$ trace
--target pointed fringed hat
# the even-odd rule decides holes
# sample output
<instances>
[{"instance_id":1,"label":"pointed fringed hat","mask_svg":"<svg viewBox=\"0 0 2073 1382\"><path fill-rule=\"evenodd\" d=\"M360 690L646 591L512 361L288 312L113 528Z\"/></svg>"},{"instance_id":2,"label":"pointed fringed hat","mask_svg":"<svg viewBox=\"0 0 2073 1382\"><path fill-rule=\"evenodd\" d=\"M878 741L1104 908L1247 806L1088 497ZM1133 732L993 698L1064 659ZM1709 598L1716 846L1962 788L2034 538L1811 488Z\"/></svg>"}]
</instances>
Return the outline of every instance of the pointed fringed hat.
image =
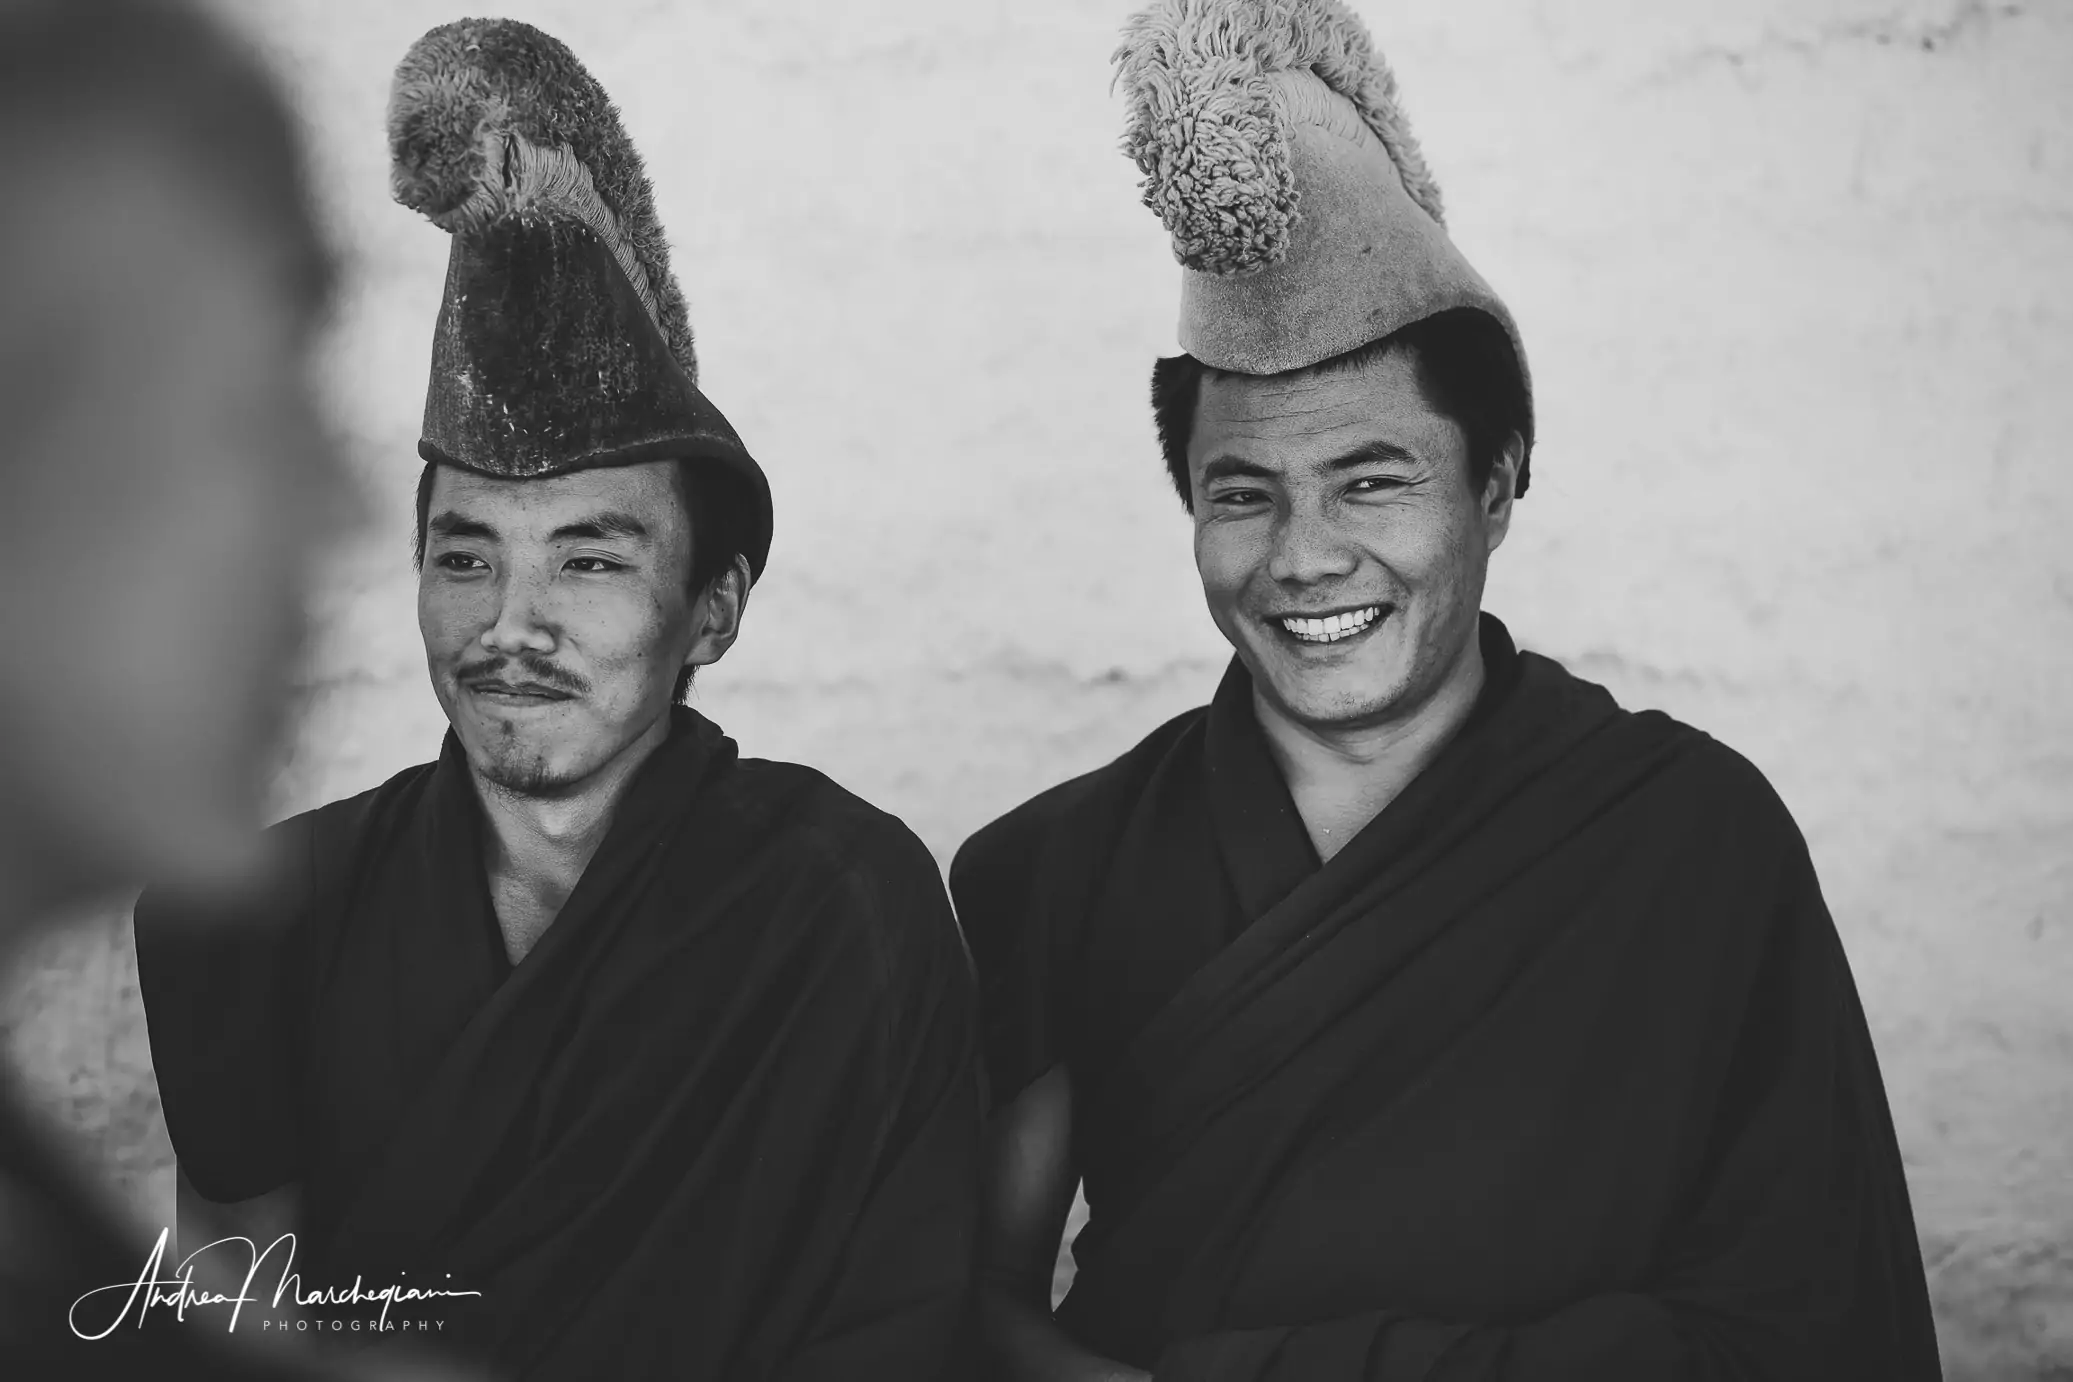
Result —
<instances>
[{"instance_id":1,"label":"pointed fringed hat","mask_svg":"<svg viewBox=\"0 0 2073 1382\"><path fill-rule=\"evenodd\" d=\"M734 480L749 527L739 537L753 574L760 577L771 539L772 511L768 480L719 410L699 390L691 330L645 174L610 99L564 44L524 22L461 20L431 30L412 46L395 73L388 114L394 197L452 234L449 264L435 333L420 452L423 459L503 478L533 479L591 468L676 459L703 462Z\"/></svg>"},{"instance_id":2,"label":"pointed fringed hat","mask_svg":"<svg viewBox=\"0 0 2073 1382\"><path fill-rule=\"evenodd\" d=\"M1525 355L1512 314L1452 242L1446 230L1440 194L1399 105L1395 79L1357 17L1337 0L1157 0L1129 21L1114 62L1130 106L1124 148L1143 174L1143 199L1170 231L1175 255L1184 268L1179 329L1180 347L1212 369L1268 376L1314 365L1451 308L1478 308L1503 325L1525 379Z\"/></svg>"}]
</instances>

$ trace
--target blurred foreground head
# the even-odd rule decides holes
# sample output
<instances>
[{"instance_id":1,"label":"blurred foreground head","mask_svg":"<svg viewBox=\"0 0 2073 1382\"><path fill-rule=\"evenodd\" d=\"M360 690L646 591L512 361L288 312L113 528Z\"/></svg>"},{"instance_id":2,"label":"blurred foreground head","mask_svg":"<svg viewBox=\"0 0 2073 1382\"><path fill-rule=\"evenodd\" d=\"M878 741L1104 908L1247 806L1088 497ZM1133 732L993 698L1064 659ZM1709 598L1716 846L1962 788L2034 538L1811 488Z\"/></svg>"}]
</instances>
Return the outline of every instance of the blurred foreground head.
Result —
<instances>
[{"instance_id":1,"label":"blurred foreground head","mask_svg":"<svg viewBox=\"0 0 2073 1382\"><path fill-rule=\"evenodd\" d=\"M330 264L312 222L300 149L283 103L261 65L234 40L183 4L136 0L0 0L0 135L13 171L0 219L0 530L11 565L0 610L0 923L145 876L196 887L234 880L252 866L264 785L302 643L311 565L358 503L314 417L306 354L328 291Z\"/></svg>"}]
</instances>

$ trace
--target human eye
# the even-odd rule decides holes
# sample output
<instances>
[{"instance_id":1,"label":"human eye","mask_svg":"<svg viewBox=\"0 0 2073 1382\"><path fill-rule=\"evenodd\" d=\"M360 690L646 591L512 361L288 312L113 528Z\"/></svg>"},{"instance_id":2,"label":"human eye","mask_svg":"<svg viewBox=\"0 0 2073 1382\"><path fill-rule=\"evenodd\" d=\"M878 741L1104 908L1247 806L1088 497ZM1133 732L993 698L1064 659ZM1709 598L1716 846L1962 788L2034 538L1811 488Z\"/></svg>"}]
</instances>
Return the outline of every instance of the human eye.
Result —
<instances>
[{"instance_id":1,"label":"human eye","mask_svg":"<svg viewBox=\"0 0 2073 1382\"><path fill-rule=\"evenodd\" d=\"M1256 508L1270 501L1265 491L1253 488L1231 487L1213 492L1210 499L1212 506L1229 511L1240 511Z\"/></svg>"},{"instance_id":2,"label":"human eye","mask_svg":"<svg viewBox=\"0 0 2073 1382\"><path fill-rule=\"evenodd\" d=\"M607 574L626 569L625 564L605 557L590 555L571 557L565 564L565 568L578 574Z\"/></svg>"},{"instance_id":3,"label":"human eye","mask_svg":"<svg viewBox=\"0 0 2073 1382\"><path fill-rule=\"evenodd\" d=\"M449 551L434 557L434 564L438 569L455 574L474 574L488 570L487 564L472 554L460 551Z\"/></svg>"},{"instance_id":4,"label":"human eye","mask_svg":"<svg viewBox=\"0 0 2073 1382\"><path fill-rule=\"evenodd\" d=\"M1345 484L1345 498L1350 499L1375 499L1379 501L1388 501L1406 493L1416 485L1416 479L1405 474L1394 474L1388 470L1373 470Z\"/></svg>"}]
</instances>

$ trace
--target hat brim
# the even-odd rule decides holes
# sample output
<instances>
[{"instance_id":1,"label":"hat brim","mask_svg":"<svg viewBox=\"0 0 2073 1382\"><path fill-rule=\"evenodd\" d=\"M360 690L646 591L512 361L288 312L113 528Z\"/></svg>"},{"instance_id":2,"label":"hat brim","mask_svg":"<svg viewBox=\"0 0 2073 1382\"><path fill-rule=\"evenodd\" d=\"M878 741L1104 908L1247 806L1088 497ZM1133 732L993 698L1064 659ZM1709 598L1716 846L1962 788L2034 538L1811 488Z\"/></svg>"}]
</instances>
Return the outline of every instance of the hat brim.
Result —
<instances>
[{"instance_id":1,"label":"hat brim","mask_svg":"<svg viewBox=\"0 0 2073 1382\"><path fill-rule=\"evenodd\" d=\"M542 479L581 471L666 461L674 461L715 466L741 483L746 499L747 529L735 535L750 567L752 580L759 579L766 565L773 534L773 505L767 477L753 457L738 443L706 432L653 438L573 457L552 467L528 474L524 479ZM428 439L420 439L416 450L423 462L453 467L493 478L518 479L495 466L474 465L445 451Z\"/></svg>"},{"instance_id":2,"label":"hat brim","mask_svg":"<svg viewBox=\"0 0 2073 1382\"><path fill-rule=\"evenodd\" d=\"M758 578L768 557L773 521L769 482L724 416L680 364L612 255L585 226L567 222L510 219L477 234L455 235L438 322L419 455L427 461L502 479L528 480L592 469L670 460L717 465L740 480L746 491L748 530L739 535L740 549Z\"/></svg>"}]
</instances>

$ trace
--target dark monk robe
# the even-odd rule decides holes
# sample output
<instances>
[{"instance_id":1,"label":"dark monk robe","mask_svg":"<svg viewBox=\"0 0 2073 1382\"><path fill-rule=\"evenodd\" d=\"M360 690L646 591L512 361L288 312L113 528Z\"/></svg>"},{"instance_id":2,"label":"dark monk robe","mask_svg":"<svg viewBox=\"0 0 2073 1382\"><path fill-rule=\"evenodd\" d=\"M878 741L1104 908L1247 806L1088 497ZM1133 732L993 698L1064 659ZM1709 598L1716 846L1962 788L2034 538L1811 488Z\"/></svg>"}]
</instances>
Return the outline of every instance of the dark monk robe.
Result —
<instances>
[{"instance_id":1,"label":"dark monk robe","mask_svg":"<svg viewBox=\"0 0 2073 1382\"><path fill-rule=\"evenodd\" d=\"M1093 1352L1187 1380L1874 1379L1907 1382L1938 1377L1937 1352L1906 1186L1867 1024L1799 831L1757 770L1713 739L1658 713L1622 712L1606 692L1513 645L1487 615L1481 631L1489 681L1466 729L1331 862L1320 865L1254 718L1249 677L1235 662L1209 706L1172 720L1115 763L1036 798L969 842L951 882L980 970L987 1056L1000 1103L1061 1061L1074 1088L1073 1145L1091 1213L1059 1324Z\"/></svg>"},{"instance_id":2,"label":"dark monk robe","mask_svg":"<svg viewBox=\"0 0 2073 1382\"><path fill-rule=\"evenodd\" d=\"M450 1318L445 1336L510 1378L932 1379L948 1365L973 1268L979 1085L970 970L933 859L904 826L803 767L737 758L735 744L693 711L676 709L670 737L638 770L599 849L551 928L515 968L508 963L481 862L483 821L461 751L450 733L439 761L275 827L294 862L291 884L246 924L186 925L173 902L147 894L136 913L141 978L166 1119L184 1172L204 1198L231 1203L298 1181L303 1215L296 1264L303 1287L447 1283L482 1295L397 1307L395 1316Z\"/></svg>"}]
</instances>

